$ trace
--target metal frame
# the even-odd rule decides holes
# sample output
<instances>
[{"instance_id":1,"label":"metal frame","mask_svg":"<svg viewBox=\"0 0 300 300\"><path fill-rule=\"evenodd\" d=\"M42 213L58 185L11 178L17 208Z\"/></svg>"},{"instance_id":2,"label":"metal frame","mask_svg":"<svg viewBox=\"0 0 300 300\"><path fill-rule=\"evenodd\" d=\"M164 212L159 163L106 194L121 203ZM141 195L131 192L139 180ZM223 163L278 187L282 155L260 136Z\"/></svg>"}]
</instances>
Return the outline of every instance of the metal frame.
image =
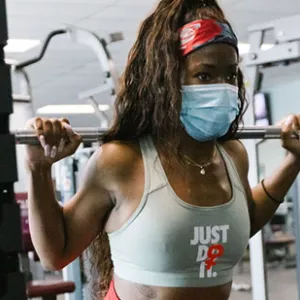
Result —
<instances>
[{"instance_id":1,"label":"metal frame","mask_svg":"<svg viewBox=\"0 0 300 300\"><path fill-rule=\"evenodd\" d=\"M97 56L99 62L104 73L106 78L105 83L108 89L110 88L113 94L118 93L118 87L119 75L115 64L113 60L107 47L108 45L104 39L100 38L92 32L82 29L75 27L70 26L66 30L71 40L77 43L85 45L91 48ZM95 90L91 90L91 92L89 95L89 91L85 92L78 97L81 99L88 98L95 95ZM113 40L114 43L118 40ZM122 37L121 35L119 41Z\"/></svg>"},{"instance_id":2,"label":"metal frame","mask_svg":"<svg viewBox=\"0 0 300 300\"><path fill-rule=\"evenodd\" d=\"M76 192L76 183L74 179L74 170L73 157L67 157L55 165L55 175L57 187L61 194L61 201L63 205L70 199L71 199ZM76 288L73 293L65 294L65 300L83 300L83 285L81 275L80 258L77 258L62 270L63 280L74 282Z\"/></svg>"},{"instance_id":3,"label":"metal frame","mask_svg":"<svg viewBox=\"0 0 300 300\"><path fill-rule=\"evenodd\" d=\"M90 31L72 26L68 26L64 29L59 29L49 33L44 42L41 50L38 56L13 66L13 70L22 74L27 85L27 92L25 96L21 95L13 95L13 98L18 101L30 101L32 93L31 92L29 79L24 69L25 68L40 61L44 56L50 42L55 36L65 34L75 43L87 46L87 47L91 48L97 57L100 67L104 74L105 79L103 84L96 88L83 92L78 95L79 99L84 100L91 104L95 110L96 115L100 121L100 125L103 129L108 127L108 118L105 112L99 110L95 97L95 96L104 92L110 91L112 97L111 104L113 104L119 88L119 75L115 64L108 49L108 44L103 38L99 38L96 34ZM111 43L119 41L123 39L122 32L110 34L111 39Z\"/></svg>"},{"instance_id":4,"label":"metal frame","mask_svg":"<svg viewBox=\"0 0 300 300\"><path fill-rule=\"evenodd\" d=\"M22 250L21 222L19 205L15 202L14 188L14 184L17 180L17 171L15 145L14 137L10 133L9 118L13 111L13 105L11 95L11 81L9 68L5 63L4 56L4 48L7 44L8 36L6 12L6 0L0 1L0 76L1 80L0 89L0 142L1 146L0 151L1 168L0 179L0 270L0 298L3 300L26 299L26 288L24 275L20 270L20 265L18 255Z\"/></svg>"},{"instance_id":5,"label":"metal frame","mask_svg":"<svg viewBox=\"0 0 300 300\"><path fill-rule=\"evenodd\" d=\"M32 100L32 91L29 76L25 69L16 69L14 65L11 65L12 77L16 77L17 80L19 84L19 94L13 93L12 98L13 98L13 102L20 103L30 103Z\"/></svg>"},{"instance_id":6,"label":"metal frame","mask_svg":"<svg viewBox=\"0 0 300 300\"><path fill-rule=\"evenodd\" d=\"M299 194L300 188L300 178L299 176L297 180L294 184L291 190L291 194L293 199L293 213L295 228L296 245L297 255L296 259L297 267L297 271L298 293L298 300L300 299L300 253L299 255L300 249L300 217L299 219L300 213L300 205L299 200L300 192Z\"/></svg>"},{"instance_id":7,"label":"metal frame","mask_svg":"<svg viewBox=\"0 0 300 300\"><path fill-rule=\"evenodd\" d=\"M105 79L103 84L96 88L91 89L86 91L79 94L78 98L82 100L86 100L93 106L96 115L100 121L101 128L108 128L109 124L109 119L106 113L100 110L99 109L97 101L95 100L95 96L101 94L105 92L110 92L111 96L111 105L113 105L115 100L115 96L118 92L119 88L119 75L115 64L108 50L107 45L108 45L104 39L100 39L95 35L83 30L78 29L74 30L71 26L69 29L69 33L73 41L78 42L76 43L84 44L92 48L97 56L102 69L105 75ZM115 34L111 34L111 42L115 42L119 41L123 39L122 33L117 33Z\"/></svg>"},{"instance_id":8,"label":"metal frame","mask_svg":"<svg viewBox=\"0 0 300 300\"><path fill-rule=\"evenodd\" d=\"M259 69L263 67L272 67L284 62L292 63L300 60L300 35L297 29L300 19L300 15L292 17L279 19L274 21L253 26L249 28L249 35L250 53L244 58L245 74L250 84L248 88L248 93L249 99L253 99L255 93L259 88ZM253 300L268 300L267 277L264 261L264 253L262 232L260 232L250 240L250 250L251 272L253 292ZM253 140L247 140L243 142L247 148L250 162L257 162L257 141ZM274 33L275 46L268 50L262 52L261 47L264 41L265 33L271 29ZM250 164L249 180L251 186L255 186L258 181L258 168L257 164ZM251 101L247 112L244 119L246 125L252 125L255 123L253 102ZM298 246L297 257L297 282L300 284L300 249ZM300 229L299 224L296 229L298 239ZM298 288L298 298L300 299L300 286ZM298 211L296 219L300 217L300 211Z\"/></svg>"}]
</instances>

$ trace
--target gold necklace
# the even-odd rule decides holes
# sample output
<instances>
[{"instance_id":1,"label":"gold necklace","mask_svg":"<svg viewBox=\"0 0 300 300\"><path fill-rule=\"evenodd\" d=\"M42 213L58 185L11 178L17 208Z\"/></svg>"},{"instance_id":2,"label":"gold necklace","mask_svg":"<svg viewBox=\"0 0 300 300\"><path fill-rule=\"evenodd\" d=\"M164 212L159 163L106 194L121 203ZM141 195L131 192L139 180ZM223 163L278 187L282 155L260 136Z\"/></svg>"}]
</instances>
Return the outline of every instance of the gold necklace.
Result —
<instances>
[{"instance_id":1,"label":"gold necklace","mask_svg":"<svg viewBox=\"0 0 300 300\"><path fill-rule=\"evenodd\" d=\"M205 174L206 176L206 172L205 168L206 168L212 164L217 151L216 150L216 146L214 149L214 152L211 158L204 164L199 164L192 160L192 159L185 155L184 157L187 161L188 164L193 166L196 167L200 168L200 174L204 176Z\"/></svg>"}]
</instances>

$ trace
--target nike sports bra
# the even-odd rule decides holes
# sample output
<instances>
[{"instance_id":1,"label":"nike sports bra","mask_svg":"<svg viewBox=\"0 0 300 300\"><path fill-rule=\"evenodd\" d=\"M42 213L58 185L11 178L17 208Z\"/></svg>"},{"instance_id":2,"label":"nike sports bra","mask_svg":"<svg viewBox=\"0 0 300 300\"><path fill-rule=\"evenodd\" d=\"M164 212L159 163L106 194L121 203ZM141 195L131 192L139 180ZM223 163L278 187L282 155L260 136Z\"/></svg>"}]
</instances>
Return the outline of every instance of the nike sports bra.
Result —
<instances>
[{"instance_id":1,"label":"nike sports bra","mask_svg":"<svg viewBox=\"0 0 300 300\"><path fill-rule=\"evenodd\" d=\"M109 234L110 245L115 274L120 278L143 285L170 287L205 287L218 286L232 281L233 269L242 257L247 246L250 235L250 223L247 202L244 189L234 165L229 156L219 144L218 149L223 158L227 168L233 192L232 198L227 204L211 207L200 207L189 204L180 199L175 193L168 181L152 139L148 136L140 140L140 144L144 163L145 177L145 185L143 197L138 208L128 221L122 228L115 232Z\"/></svg>"}]
</instances>

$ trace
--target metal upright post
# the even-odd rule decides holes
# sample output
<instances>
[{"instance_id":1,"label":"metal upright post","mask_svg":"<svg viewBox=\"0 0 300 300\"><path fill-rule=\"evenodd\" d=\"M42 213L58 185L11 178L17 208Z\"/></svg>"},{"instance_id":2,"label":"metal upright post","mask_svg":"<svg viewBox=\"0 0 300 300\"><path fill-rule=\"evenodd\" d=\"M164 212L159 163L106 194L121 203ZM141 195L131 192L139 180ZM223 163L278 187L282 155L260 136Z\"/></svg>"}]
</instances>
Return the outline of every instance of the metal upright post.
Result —
<instances>
[{"instance_id":1,"label":"metal upright post","mask_svg":"<svg viewBox=\"0 0 300 300\"><path fill-rule=\"evenodd\" d=\"M250 84L248 91L248 96L251 102L247 113L245 116L245 126L254 125L254 116L253 97L258 88L259 68L268 67L275 67L279 64L286 63L294 63L300 61L300 34L297 26L300 20L300 15L295 16L287 17L270 22L256 25L249 28L250 36L249 42L250 46L250 54L244 57L244 64L247 78ZM253 300L264 300L268 299L266 273L264 260L263 241L261 232L250 240L250 248L251 268L253 295ZM244 142L248 151L251 164L249 178L251 186L258 184L258 177L257 162L257 157L256 140L245 140ZM273 30L275 42L271 49L264 51L261 48L263 42L265 31ZM299 244L300 228L299 219L300 211L298 201L295 206L295 218L298 232L296 231L298 247L298 268L300 267L300 249ZM300 272L298 269L298 283L300 282Z\"/></svg>"},{"instance_id":2,"label":"metal upright post","mask_svg":"<svg viewBox=\"0 0 300 300\"><path fill-rule=\"evenodd\" d=\"M73 197L76 192L76 177L74 173L74 157L68 157L61 161L55 166L57 171L58 177L56 177L57 183L57 188L61 194L61 199L63 206L69 200ZM65 297L66 300L83 300L83 286L81 272L80 258L77 258L63 269L62 272L64 281L71 281L75 283L76 289L73 293L66 294Z\"/></svg>"},{"instance_id":3,"label":"metal upright post","mask_svg":"<svg viewBox=\"0 0 300 300\"><path fill-rule=\"evenodd\" d=\"M299 204L300 198L300 193L299 195L300 187L300 177L298 176L297 180L293 185L290 191L290 195L292 196L293 202L293 209L294 225L295 229L294 232L296 239L296 249L297 275L297 285L298 291L297 296L298 294L298 300L300 300L300 202Z\"/></svg>"},{"instance_id":4,"label":"metal upright post","mask_svg":"<svg viewBox=\"0 0 300 300\"><path fill-rule=\"evenodd\" d=\"M11 88L10 71L9 67L5 64L4 58L4 48L7 43L8 37L6 15L6 5L5 0L0 0L0 146L0 164L1 168L0 177L0 300L22 300L27 298L26 293L24 276L19 270L18 252L22 250L21 234L20 210L14 199L14 190L13 186L17 179L17 172L15 148L15 138L10 134L9 127L9 117L12 112L12 105Z\"/></svg>"},{"instance_id":5,"label":"metal upright post","mask_svg":"<svg viewBox=\"0 0 300 300\"><path fill-rule=\"evenodd\" d=\"M250 241L250 260L251 268L252 290L252 300L267 300L268 298L266 274L264 259L263 237L261 230ZM258 68L257 64L252 66L247 66L246 71L246 77L250 84L247 93L250 102L249 105L248 110L244 118L245 125L254 125L255 121L254 114L253 98L258 86ZM250 163L249 180L251 186L255 186L258 182L257 153L256 140L246 140L244 143L248 153ZM263 30L250 33L250 56L255 54L256 50L260 50L264 34Z\"/></svg>"}]
</instances>

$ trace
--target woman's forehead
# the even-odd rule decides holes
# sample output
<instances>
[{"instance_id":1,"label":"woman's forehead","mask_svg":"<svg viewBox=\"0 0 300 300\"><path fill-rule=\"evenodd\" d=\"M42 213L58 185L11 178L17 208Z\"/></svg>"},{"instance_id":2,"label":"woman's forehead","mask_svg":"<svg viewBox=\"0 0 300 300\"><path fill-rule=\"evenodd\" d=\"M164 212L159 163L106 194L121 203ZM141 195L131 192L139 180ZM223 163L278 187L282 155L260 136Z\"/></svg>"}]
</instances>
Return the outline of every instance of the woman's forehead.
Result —
<instances>
[{"instance_id":1,"label":"woman's forehead","mask_svg":"<svg viewBox=\"0 0 300 300\"><path fill-rule=\"evenodd\" d=\"M216 65L214 64L224 65L222 64L229 65L236 65L238 62L238 56L237 52L235 48L227 44L211 44L197 50L187 56L186 61L187 64L209 64Z\"/></svg>"}]
</instances>

